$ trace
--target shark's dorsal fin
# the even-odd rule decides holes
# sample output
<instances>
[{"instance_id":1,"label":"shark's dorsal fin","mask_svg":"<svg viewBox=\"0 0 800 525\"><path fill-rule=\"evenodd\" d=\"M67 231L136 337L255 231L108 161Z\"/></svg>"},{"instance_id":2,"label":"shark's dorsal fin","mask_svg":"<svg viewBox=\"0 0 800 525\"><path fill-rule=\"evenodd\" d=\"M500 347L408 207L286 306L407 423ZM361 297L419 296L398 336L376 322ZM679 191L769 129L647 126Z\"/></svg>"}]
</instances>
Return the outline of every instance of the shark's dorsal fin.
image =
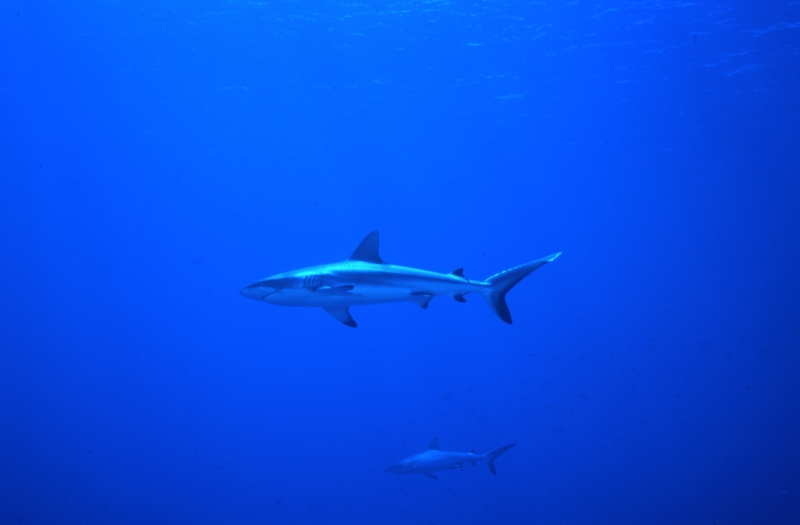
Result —
<instances>
[{"instance_id":1,"label":"shark's dorsal fin","mask_svg":"<svg viewBox=\"0 0 800 525\"><path fill-rule=\"evenodd\" d=\"M347 307L331 307L329 308L324 308L326 312L339 321L348 326L355 328L358 326L355 321L349 312Z\"/></svg>"},{"instance_id":2,"label":"shark's dorsal fin","mask_svg":"<svg viewBox=\"0 0 800 525\"><path fill-rule=\"evenodd\" d=\"M464 270L463 268L459 268L451 272L451 274L462 278L465 278L464 274Z\"/></svg>"},{"instance_id":3,"label":"shark's dorsal fin","mask_svg":"<svg viewBox=\"0 0 800 525\"><path fill-rule=\"evenodd\" d=\"M440 450L439 444L438 441L438 437L434 437L431 441L428 448L430 450Z\"/></svg>"},{"instance_id":4,"label":"shark's dorsal fin","mask_svg":"<svg viewBox=\"0 0 800 525\"><path fill-rule=\"evenodd\" d=\"M348 259L381 264L385 262L379 257L379 232L376 230L366 236Z\"/></svg>"}]
</instances>

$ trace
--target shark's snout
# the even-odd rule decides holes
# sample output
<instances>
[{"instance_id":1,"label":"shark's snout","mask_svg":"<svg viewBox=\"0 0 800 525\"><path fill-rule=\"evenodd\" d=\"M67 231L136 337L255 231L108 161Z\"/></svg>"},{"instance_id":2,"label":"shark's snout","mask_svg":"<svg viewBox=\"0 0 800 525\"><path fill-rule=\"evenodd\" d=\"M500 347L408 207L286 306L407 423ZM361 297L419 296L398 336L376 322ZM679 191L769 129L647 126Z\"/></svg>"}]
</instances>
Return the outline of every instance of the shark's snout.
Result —
<instances>
[{"instance_id":1,"label":"shark's snout","mask_svg":"<svg viewBox=\"0 0 800 525\"><path fill-rule=\"evenodd\" d=\"M385 472L396 473L402 473L403 469L403 465L401 464L396 464L385 468Z\"/></svg>"},{"instance_id":2,"label":"shark's snout","mask_svg":"<svg viewBox=\"0 0 800 525\"><path fill-rule=\"evenodd\" d=\"M276 292L275 288L269 285L264 281L259 281L241 289L239 292L244 297L257 300L262 300L271 294Z\"/></svg>"}]
</instances>

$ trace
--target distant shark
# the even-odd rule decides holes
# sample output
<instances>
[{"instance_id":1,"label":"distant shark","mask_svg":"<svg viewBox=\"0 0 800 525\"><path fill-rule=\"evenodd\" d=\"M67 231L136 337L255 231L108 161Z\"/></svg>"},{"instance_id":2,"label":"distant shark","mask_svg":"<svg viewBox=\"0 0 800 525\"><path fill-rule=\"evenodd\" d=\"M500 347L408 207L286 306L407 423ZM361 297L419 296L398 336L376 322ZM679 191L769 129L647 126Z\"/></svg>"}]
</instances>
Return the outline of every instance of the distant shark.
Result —
<instances>
[{"instance_id":1,"label":"distant shark","mask_svg":"<svg viewBox=\"0 0 800 525\"><path fill-rule=\"evenodd\" d=\"M426 451L410 457L397 464L387 467L384 471L399 474L422 474L433 479L438 479L433 473L439 471L459 468L467 464L475 465L477 461L485 461L490 471L495 475L494 459L516 445L512 443L484 454L477 454L473 452L464 453L460 452L440 451L437 437L434 437Z\"/></svg>"},{"instance_id":2,"label":"distant shark","mask_svg":"<svg viewBox=\"0 0 800 525\"><path fill-rule=\"evenodd\" d=\"M507 323L511 324L512 320L505 298L508 291L530 273L558 257L561 252L506 270L481 281L466 279L461 267L447 274L388 264L379 257L379 231L372 231L346 261L300 269L276 275L256 282L239 291L245 297L280 305L321 307L336 319L350 327L358 326L349 312L349 306L393 302L412 301L424 309L435 295L449 295L459 302L466 302L464 295L471 293L481 293L498 316Z\"/></svg>"}]
</instances>

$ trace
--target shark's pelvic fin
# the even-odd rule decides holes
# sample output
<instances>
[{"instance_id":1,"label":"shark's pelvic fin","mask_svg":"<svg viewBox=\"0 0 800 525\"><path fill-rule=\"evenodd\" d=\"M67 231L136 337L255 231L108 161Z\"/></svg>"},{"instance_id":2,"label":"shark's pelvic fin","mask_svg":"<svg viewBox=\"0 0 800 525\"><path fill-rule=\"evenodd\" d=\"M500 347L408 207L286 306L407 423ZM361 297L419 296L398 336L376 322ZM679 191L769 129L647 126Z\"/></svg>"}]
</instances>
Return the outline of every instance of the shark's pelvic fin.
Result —
<instances>
[{"instance_id":1,"label":"shark's pelvic fin","mask_svg":"<svg viewBox=\"0 0 800 525\"><path fill-rule=\"evenodd\" d=\"M562 253L559 252L554 254L501 272L490 277L486 280L491 286L483 295L491 307L500 318L508 324L512 324L511 316L505 298L508 291L529 274L547 263L556 259Z\"/></svg>"},{"instance_id":2,"label":"shark's pelvic fin","mask_svg":"<svg viewBox=\"0 0 800 525\"><path fill-rule=\"evenodd\" d=\"M493 463L496 458L508 450L516 445L516 443L512 443L489 452L485 455L488 467L492 473L496 475L497 473Z\"/></svg>"},{"instance_id":3,"label":"shark's pelvic fin","mask_svg":"<svg viewBox=\"0 0 800 525\"><path fill-rule=\"evenodd\" d=\"M333 307L329 308L324 308L324 310L337 320L348 326L355 328L357 327L357 324L349 312L348 307Z\"/></svg>"},{"instance_id":4,"label":"shark's pelvic fin","mask_svg":"<svg viewBox=\"0 0 800 525\"><path fill-rule=\"evenodd\" d=\"M457 302L461 302L463 303L467 302L463 294L454 294L453 297Z\"/></svg>"},{"instance_id":5,"label":"shark's pelvic fin","mask_svg":"<svg viewBox=\"0 0 800 525\"><path fill-rule=\"evenodd\" d=\"M381 264L385 262L379 257L379 233L377 229L366 236L348 259Z\"/></svg>"},{"instance_id":6,"label":"shark's pelvic fin","mask_svg":"<svg viewBox=\"0 0 800 525\"><path fill-rule=\"evenodd\" d=\"M434 437L431 441L428 448L430 450L440 450L438 439L438 437Z\"/></svg>"},{"instance_id":7,"label":"shark's pelvic fin","mask_svg":"<svg viewBox=\"0 0 800 525\"><path fill-rule=\"evenodd\" d=\"M409 295L411 295L410 300L414 302L422 308L427 309L429 303L434 296L435 295L430 293L424 292L413 292Z\"/></svg>"}]
</instances>

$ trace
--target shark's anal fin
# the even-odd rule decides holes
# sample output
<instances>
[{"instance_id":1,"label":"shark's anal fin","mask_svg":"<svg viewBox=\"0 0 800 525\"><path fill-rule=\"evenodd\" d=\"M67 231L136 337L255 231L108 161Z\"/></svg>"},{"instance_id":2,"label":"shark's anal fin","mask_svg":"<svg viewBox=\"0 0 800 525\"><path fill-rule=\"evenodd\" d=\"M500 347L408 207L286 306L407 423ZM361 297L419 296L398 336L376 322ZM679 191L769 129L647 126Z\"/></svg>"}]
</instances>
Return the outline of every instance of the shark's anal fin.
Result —
<instances>
[{"instance_id":1,"label":"shark's anal fin","mask_svg":"<svg viewBox=\"0 0 800 525\"><path fill-rule=\"evenodd\" d=\"M458 293L460 294L455 294L454 293L453 298L458 302L464 303L467 302L463 295L463 294Z\"/></svg>"},{"instance_id":2,"label":"shark's anal fin","mask_svg":"<svg viewBox=\"0 0 800 525\"><path fill-rule=\"evenodd\" d=\"M381 264L385 262L379 257L379 232L376 230L366 236L349 258L349 260L355 260Z\"/></svg>"},{"instance_id":3,"label":"shark's anal fin","mask_svg":"<svg viewBox=\"0 0 800 525\"><path fill-rule=\"evenodd\" d=\"M315 290L318 293L323 293L329 295L352 295L349 293L354 287L354 285L343 285L334 287L322 286Z\"/></svg>"},{"instance_id":4,"label":"shark's anal fin","mask_svg":"<svg viewBox=\"0 0 800 525\"><path fill-rule=\"evenodd\" d=\"M438 439L438 437L434 437L430 442L428 449L431 450L440 450Z\"/></svg>"},{"instance_id":5,"label":"shark's anal fin","mask_svg":"<svg viewBox=\"0 0 800 525\"><path fill-rule=\"evenodd\" d=\"M410 300L412 301L422 308L427 309L429 303L434 296L435 295L427 292L412 292L410 295Z\"/></svg>"},{"instance_id":6,"label":"shark's anal fin","mask_svg":"<svg viewBox=\"0 0 800 525\"><path fill-rule=\"evenodd\" d=\"M324 308L324 310L337 320L348 326L355 328L358 327L356 323L352 316L351 316L347 307L332 307L330 308Z\"/></svg>"},{"instance_id":7,"label":"shark's anal fin","mask_svg":"<svg viewBox=\"0 0 800 525\"><path fill-rule=\"evenodd\" d=\"M434 480L438 480L438 477L431 473L424 473L424 475Z\"/></svg>"}]
</instances>

